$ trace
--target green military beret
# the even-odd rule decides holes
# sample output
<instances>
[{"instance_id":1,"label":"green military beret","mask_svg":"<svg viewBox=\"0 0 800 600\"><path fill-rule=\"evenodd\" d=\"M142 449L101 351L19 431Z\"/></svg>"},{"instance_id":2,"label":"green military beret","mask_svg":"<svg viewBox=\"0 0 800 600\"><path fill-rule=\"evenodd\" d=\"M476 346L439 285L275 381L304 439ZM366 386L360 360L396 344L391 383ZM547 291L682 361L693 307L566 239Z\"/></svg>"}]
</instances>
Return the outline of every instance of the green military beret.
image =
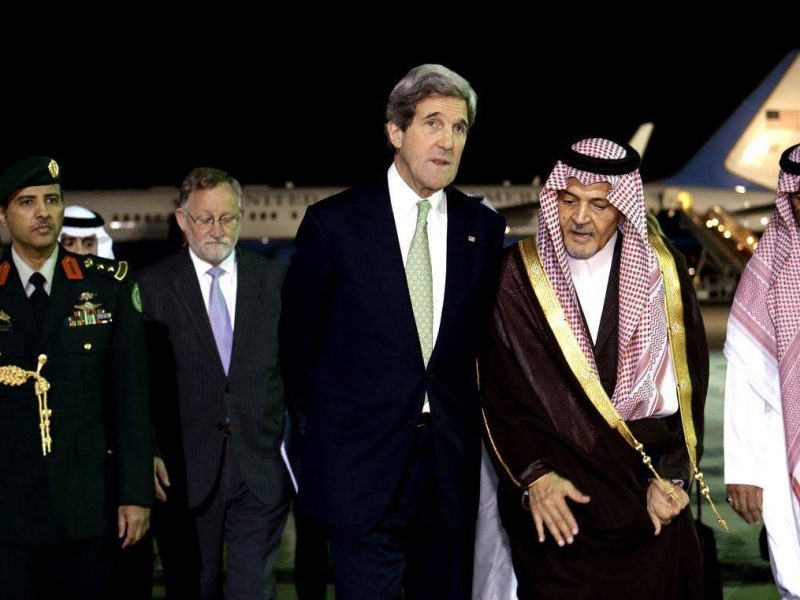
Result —
<instances>
[{"instance_id":1,"label":"green military beret","mask_svg":"<svg viewBox=\"0 0 800 600\"><path fill-rule=\"evenodd\" d=\"M17 191L26 187L43 185L60 184L60 169L58 163L49 157L41 156L27 158L14 164L0 174L0 203L6 205L10 197Z\"/></svg>"}]
</instances>

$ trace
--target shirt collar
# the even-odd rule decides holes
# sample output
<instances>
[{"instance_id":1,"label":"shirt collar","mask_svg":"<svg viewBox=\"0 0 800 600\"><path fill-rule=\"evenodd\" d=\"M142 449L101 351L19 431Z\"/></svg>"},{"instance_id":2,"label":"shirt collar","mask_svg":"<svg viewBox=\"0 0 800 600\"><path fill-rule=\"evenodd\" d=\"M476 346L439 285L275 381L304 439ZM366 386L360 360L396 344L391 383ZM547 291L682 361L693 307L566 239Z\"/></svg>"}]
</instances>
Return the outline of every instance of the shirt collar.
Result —
<instances>
[{"instance_id":1,"label":"shirt collar","mask_svg":"<svg viewBox=\"0 0 800 600\"><path fill-rule=\"evenodd\" d=\"M189 250L190 256L199 280L204 276L208 274L208 270L214 266L198 257L190 247ZM236 248L218 265L227 274L234 274L236 263Z\"/></svg>"},{"instance_id":2,"label":"shirt collar","mask_svg":"<svg viewBox=\"0 0 800 600\"><path fill-rule=\"evenodd\" d=\"M591 257L587 259L577 259L567 255L571 272L574 276L580 273L587 273L593 277L605 273L606 277L610 272L611 264L613 260L614 250L619 231L615 231L604 247Z\"/></svg>"},{"instance_id":3,"label":"shirt collar","mask_svg":"<svg viewBox=\"0 0 800 600\"><path fill-rule=\"evenodd\" d=\"M19 274L23 287L27 287L30 277L35 272L22 258L17 252L12 243L12 259ZM51 254L44 263L39 271L44 277L47 284L52 284L54 276L59 248L58 244L56 244Z\"/></svg>"},{"instance_id":4,"label":"shirt collar","mask_svg":"<svg viewBox=\"0 0 800 600\"><path fill-rule=\"evenodd\" d=\"M416 214L417 209L416 204L423 198L419 197L403 179L397 170L396 165L392 163L388 171L388 183L391 201L394 211L411 212L412 210ZM441 212L444 208L444 192L441 188L426 198L430 201L431 207L431 212Z\"/></svg>"}]
</instances>

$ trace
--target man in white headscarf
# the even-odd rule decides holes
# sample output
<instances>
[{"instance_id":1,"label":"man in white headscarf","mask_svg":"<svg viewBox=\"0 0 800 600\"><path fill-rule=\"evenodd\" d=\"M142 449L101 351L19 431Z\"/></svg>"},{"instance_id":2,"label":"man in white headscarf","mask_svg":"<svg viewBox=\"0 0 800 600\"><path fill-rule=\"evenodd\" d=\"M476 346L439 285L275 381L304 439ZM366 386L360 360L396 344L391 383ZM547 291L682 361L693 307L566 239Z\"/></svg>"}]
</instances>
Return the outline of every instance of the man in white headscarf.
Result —
<instances>
[{"instance_id":1,"label":"man in white headscarf","mask_svg":"<svg viewBox=\"0 0 800 600\"><path fill-rule=\"evenodd\" d=\"M724 351L729 364L725 392L725 428L724 432L725 472L729 504L749 523L765 521L773 574L782 598L800 598L800 354L800 230L800 148L799 144L786 149L781 158L775 210L752 258L748 263L738 286L731 311Z\"/></svg>"},{"instance_id":2,"label":"man in white headscarf","mask_svg":"<svg viewBox=\"0 0 800 600\"><path fill-rule=\"evenodd\" d=\"M99 214L80 206L72 205L65 208L64 222L59 239L60 243L69 251L83 255L87 254L96 255L102 258L114 259L114 256L111 239L104 227L104 220Z\"/></svg>"}]
</instances>

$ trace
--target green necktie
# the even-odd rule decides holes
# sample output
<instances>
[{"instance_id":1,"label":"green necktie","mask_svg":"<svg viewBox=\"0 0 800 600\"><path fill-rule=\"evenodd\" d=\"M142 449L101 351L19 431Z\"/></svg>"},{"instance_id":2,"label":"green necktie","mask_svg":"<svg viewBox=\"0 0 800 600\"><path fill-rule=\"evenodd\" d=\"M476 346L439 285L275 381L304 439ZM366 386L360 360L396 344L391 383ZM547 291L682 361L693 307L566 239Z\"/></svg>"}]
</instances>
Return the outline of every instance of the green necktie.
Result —
<instances>
[{"instance_id":1,"label":"green necktie","mask_svg":"<svg viewBox=\"0 0 800 600\"><path fill-rule=\"evenodd\" d=\"M427 219L431 206L430 201L426 199L417 202L418 214L415 232L410 247L406 264L406 274L413 311L425 365L427 366L433 347L433 296L432 273L427 230Z\"/></svg>"}]
</instances>

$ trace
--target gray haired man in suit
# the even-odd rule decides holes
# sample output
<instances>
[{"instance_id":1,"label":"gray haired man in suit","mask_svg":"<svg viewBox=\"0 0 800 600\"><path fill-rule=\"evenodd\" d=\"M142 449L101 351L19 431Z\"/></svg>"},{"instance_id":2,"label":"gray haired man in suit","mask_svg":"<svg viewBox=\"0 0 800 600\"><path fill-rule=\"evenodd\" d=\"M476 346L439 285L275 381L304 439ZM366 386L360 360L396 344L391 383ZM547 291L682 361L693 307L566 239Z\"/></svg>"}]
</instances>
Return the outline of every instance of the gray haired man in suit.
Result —
<instances>
[{"instance_id":1,"label":"gray haired man in suit","mask_svg":"<svg viewBox=\"0 0 800 600\"><path fill-rule=\"evenodd\" d=\"M168 597L223 598L222 548L227 546L227 574L224 597L230 599L275 597L273 568L290 501L290 481L280 455L284 418L283 386L278 368L277 324L284 271L279 264L236 248L240 228L242 192L239 183L225 172L210 168L193 169L182 185L176 218L189 246L142 272L139 279L151 358L154 421L158 451L155 468L157 497L163 501L153 520L164 566Z\"/></svg>"}]
</instances>

